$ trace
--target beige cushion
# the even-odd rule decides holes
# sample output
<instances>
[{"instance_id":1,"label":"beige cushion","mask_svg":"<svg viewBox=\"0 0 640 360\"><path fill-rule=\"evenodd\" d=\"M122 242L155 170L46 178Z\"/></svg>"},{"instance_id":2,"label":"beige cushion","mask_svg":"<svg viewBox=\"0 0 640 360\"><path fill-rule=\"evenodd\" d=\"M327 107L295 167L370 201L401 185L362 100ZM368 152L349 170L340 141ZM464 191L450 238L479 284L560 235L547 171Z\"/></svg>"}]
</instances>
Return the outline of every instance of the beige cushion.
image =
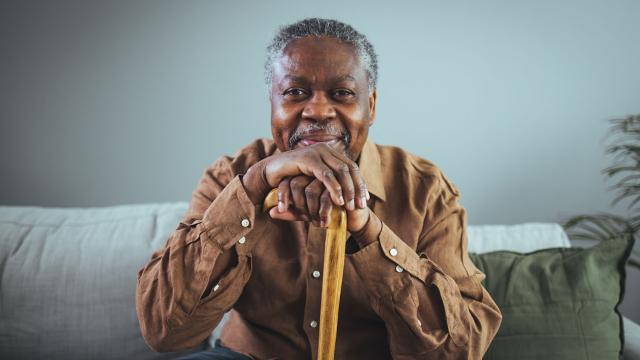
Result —
<instances>
[{"instance_id":1,"label":"beige cushion","mask_svg":"<svg viewBox=\"0 0 640 360\"><path fill-rule=\"evenodd\" d=\"M0 347L3 359L173 359L176 354L157 354L148 349L141 336L135 311L135 290L138 270L149 258L152 252L163 245L168 235L177 225L186 208L186 203L176 203L73 209L22 207L0 207Z\"/></svg>"}]
</instances>

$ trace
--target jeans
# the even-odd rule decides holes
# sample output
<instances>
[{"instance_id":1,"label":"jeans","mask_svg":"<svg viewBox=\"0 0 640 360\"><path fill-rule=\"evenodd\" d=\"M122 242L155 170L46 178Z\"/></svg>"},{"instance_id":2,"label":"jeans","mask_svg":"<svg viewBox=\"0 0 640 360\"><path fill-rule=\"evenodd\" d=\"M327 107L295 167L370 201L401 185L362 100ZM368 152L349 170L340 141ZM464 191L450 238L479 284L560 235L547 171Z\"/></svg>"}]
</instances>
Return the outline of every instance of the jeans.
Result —
<instances>
[{"instance_id":1,"label":"jeans","mask_svg":"<svg viewBox=\"0 0 640 360\"><path fill-rule=\"evenodd\" d=\"M221 345L219 339L217 339L214 348L203 351L197 352L179 358L176 360L252 360L246 356L233 351Z\"/></svg>"}]
</instances>

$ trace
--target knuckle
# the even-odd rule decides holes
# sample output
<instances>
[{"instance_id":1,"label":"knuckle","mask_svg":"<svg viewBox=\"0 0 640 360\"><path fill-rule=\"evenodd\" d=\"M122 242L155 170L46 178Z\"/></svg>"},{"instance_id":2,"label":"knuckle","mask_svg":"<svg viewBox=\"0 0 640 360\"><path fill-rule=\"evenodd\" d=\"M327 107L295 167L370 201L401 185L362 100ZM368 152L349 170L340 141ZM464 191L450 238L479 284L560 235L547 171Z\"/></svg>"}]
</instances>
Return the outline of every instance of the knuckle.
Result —
<instances>
[{"instance_id":1,"label":"knuckle","mask_svg":"<svg viewBox=\"0 0 640 360\"><path fill-rule=\"evenodd\" d=\"M332 204L330 200L324 200L322 201L321 212L325 214L325 215L328 214L332 207Z\"/></svg>"},{"instance_id":2,"label":"knuckle","mask_svg":"<svg viewBox=\"0 0 640 360\"><path fill-rule=\"evenodd\" d=\"M290 182L290 186L293 190L298 191L302 190L303 184L302 180L300 178L296 178Z\"/></svg>"},{"instance_id":3,"label":"knuckle","mask_svg":"<svg viewBox=\"0 0 640 360\"><path fill-rule=\"evenodd\" d=\"M366 194L367 188L366 183L362 182L360 182L358 186L359 186L360 192L360 193L365 194Z\"/></svg>"},{"instance_id":4,"label":"knuckle","mask_svg":"<svg viewBox=\"0 0 640 360\"><path fill-rule=\"evenodd\" d=\"M306 187L304 191L308 198L309 197L314 198L318 196L318 193L316 189L308 186L309 187Z\"/></svg>"},{"instance_id":5,"label":"knuckle","mask_svg":"<svg viewBox=\"0 0 640 360\"><path fill-rule=\"evenodd\" d=\"M322 176L326 178L333 178L333 173L330 169L326 169L322 171Z\"/></svg>"},{"instance_id":6,"label":"knuckle","mask_svg":"<svg viewBox=\"0 0 640 360\"><path fill-rule=\"evenodd\" d=\"M348 173L350 172L350 168L348 164L343 163L339 166L338 170L342 173Z\"/></svg>"},{"instance_id":7,"label":"knuckle","mask_svg":"<svg viewBox=\"0 0 640 360\"><path fill-rule=\"evenodd\" d=\"M292 193L293 192L299 192L301 190L301 186L300 185L296 183L292 183L291 186Z\"/></svg>"}]
</instances>

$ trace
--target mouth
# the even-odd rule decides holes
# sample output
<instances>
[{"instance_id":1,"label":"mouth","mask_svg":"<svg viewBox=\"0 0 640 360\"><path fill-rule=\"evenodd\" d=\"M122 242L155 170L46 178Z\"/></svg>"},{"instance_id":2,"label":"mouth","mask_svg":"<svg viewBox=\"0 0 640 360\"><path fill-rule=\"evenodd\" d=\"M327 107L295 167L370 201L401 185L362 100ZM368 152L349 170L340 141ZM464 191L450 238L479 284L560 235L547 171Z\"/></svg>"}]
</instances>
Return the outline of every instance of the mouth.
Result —
<instances>
[{"instance_id":1,"label":"mouth","mask_svg":"<svg viewBox=\"0 0 640 360\"><path fill-rule=\"evenodd\" d=\"M328 124L312 124L305 128L296 129L288 138L288 148L291 150L300 147L308 146L319 143L325 143L338 150L345 151L350 141L350 135L347 130Z\"/></svg>"},{"instance_id":2,"label":"mouth","mask_svg":"<svg viewBox=\"0 0 640 360\"><path fill-rule=\"evenodd\" d=\"M327 134L313 134L315 135L310 135L302 137L297 143L296 146L307 146L312 145L318 143L325 143L329 145L334 145L337 143L342 142L340 138L336 136Z\"/></svg>"}]
</instances>

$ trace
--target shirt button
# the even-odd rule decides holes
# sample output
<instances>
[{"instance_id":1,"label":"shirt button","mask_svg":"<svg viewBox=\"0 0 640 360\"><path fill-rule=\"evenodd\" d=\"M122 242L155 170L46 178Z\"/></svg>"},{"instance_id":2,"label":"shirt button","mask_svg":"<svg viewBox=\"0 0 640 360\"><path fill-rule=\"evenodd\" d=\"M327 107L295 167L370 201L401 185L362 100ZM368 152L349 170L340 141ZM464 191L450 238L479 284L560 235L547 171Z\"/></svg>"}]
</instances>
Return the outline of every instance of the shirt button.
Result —
<instances>
[{"instance_id":1,"label":"shirt button","mask_svg":"<svg viewBox=\"0 0 640 360\"><path fill-rule=\"evenodd\" d=\"M242 237L237 241L241 244L244 244L246 242L246 238L244 236Z\"/></svg>"},{"instance_id":2,"label":"shirt button","mask_svg":"<svg viewBox=\"0 0 640 360\"><path fill-rule=\"evenodd\" d=\"M317 321L314 320L310 322L310 325L312 328L316 328L318 325Z\"/></svg>"},{"instance_id":3,"label":"shirt button","mask_svg":"<svg viewBox=\"0 0 640 360\"><path fill-rule=\"evenodd\" d=\"M312 276L315 278L319 278L321 274L320 271L316 270L315 269L312 273Z\"/></svg>"},{"instance_id":4,"label":"shirt button","mask_svg":"<svg viewBox=\"0 0 640 360\"><path fill-rule=\"evenodd\" d=\"M391 248L390 251L389 250L391 256L395 256L399 253L398 252L396 248Z\"/></svg>"},{"instance_id":5,"label":"shirt button","mask_svg":"<svg viewBox=\"0 0 640 360\"><path fill-rule=\"evenodd\" d=\"M404 271L404 270L401 266L397 265L395 268L396 272L400 273Z\"/></svg>"},{"instance_id":6,"label":"shirt button","mask_svg":"<svg viewBox=\"0 0 640 360\"><path fill-rule=\"evenodd\" d=\"M219 287L219 284L216 284L213 289L213 291L217 291Z\"/></svg>"},{"instance_id":7,"label":"shirt button","mask_svg":"<svg viewBox=\"0 0 640 360\"><path fill-rule=\"evenodd\" d=\"M241 222L241 226L245 228L249 227L250 223L251 222L247 219L242 219Z\"/></svg>"}]
</instances>

